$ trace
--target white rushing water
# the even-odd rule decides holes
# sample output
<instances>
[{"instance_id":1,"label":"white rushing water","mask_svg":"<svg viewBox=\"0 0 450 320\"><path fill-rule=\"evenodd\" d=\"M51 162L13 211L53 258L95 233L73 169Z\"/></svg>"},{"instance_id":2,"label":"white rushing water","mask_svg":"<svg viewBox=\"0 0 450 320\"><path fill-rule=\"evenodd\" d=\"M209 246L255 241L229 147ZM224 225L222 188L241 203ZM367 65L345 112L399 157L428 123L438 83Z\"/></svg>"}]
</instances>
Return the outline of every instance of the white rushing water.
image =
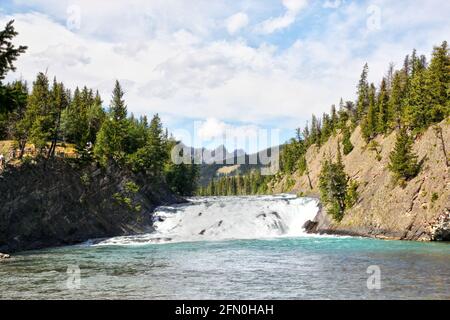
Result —
<instances>
[{"instance_id":1,"label":"white rushing water","mask_svg":"<svg viewBox=\"0 0 450 320\"><path fill-rule=\"evenodd\" d=\"M97 245L131 245L153 243L208 241L236 239L256 239L282 237L297 237L305 235L303 227L306 221L313 220L319 209L318 200L310 198L299 198L293 195L279 195L277 196L226 197L212 197L192 198L188 204L173 206L159 207L154 214L154 222L155 232L143 235L124 237L118 237L102 241Z\"/></svg>"}]
</instances>

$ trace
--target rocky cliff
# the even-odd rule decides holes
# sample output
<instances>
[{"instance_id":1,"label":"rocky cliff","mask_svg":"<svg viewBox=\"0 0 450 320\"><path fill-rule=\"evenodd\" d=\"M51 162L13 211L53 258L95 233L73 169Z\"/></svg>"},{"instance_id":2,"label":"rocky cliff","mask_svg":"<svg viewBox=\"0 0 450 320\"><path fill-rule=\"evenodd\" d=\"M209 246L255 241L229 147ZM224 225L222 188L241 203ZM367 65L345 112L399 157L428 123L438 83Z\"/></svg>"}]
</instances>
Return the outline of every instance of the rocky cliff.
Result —
<instances>
[{"instance_id":1,"label":"rocky cliff","mask_svg":"<svg viewBox=\"0 0 450 320\"><path fill-rule=\"evenodd\" d=\"M355 206L346 213L344 219L339 223L332 220L323 209L316 218L313 230L318 232L359 235L381 238L428 241L433 240L450 240L450 185L448 161L448 156L443 150L450 150L450 124L448 119L438 125L442 128L442 140L436 133L434 129L430 128L416 139L414 149L420 160L424 161L422 169L419 175L404 186L400 186L393 183L391 175L388 169L389 155L395 145L395 132L388 136L377 138L378 148L369 148L362 138L360 128L356 129L351 138L354 148L352 152L343 158L347 174L359 183L359 200ZM307 175L296 175L284 177L274 185L273 192L291 191L315 196L319 195L318 182L322 161L327 155L335 159L337 152L337 140L341 138L338 134L321 147L311 146L307 153L308 170L313 189L310 188Z\"/></svg>"},{"instance_id":2,"label":"rocky cliff","mask_svg":"<svg viewBox=\"0 0 450 320\"><path fill-rule=\"evenodd\" d=\"M23 165L18 168L11 168L0 175L0 252L8 252L79 243L94 238L99 238L140 233L152 230L152 213L155 207L164 204L176 203L184 200L172 194L164 183L150 179L146 176L113 166L103 169L94 164L82 166L75 163L62 160L55 160Z\"/></svg>"}]
</instances>

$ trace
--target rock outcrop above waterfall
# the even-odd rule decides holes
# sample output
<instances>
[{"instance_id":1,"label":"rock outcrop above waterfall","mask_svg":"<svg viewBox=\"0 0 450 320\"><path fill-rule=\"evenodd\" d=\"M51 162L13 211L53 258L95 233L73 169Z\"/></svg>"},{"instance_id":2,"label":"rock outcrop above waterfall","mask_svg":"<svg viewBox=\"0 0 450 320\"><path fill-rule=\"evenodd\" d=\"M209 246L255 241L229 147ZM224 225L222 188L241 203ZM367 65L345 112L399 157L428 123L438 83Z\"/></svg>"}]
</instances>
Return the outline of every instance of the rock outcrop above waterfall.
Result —
<instances>
[{"instance_id":1,"label":"rock outcrop above waterfall","mask_svg":"<svg viewBox=\"0 0 450 320\"><path fill-rule=\"evenodd\" d=\"M443 129L444 142L436 135L435 130L431 127L416 139L414 149L420 159L424 159L424 164L418 176L410 181L404 186L400 186L393 183L391 174L388 169L389 155L395 145L395 133L384 137L378 137L375 141L379 144L378 151L370 150L362 138L359 126L354 132L351 138L354 149L349 155L343 157L347 174L359 183L359 199L356 205L347 212L343 220L339 223L333 221L323 209L316 218L314 231L323 233L346 234L358 235L382 238L426 241L435 240L450 240L450 183L448 161L448 155L443 150L450 150L450 125L448 119L438 125ZM289 191L315 196L319 195L318 182L322 160L327 156L336 157L339 135L330 139L322 147L312 146L308 151L306 156L313 189L309 188L308 176L295 174L284 178L274 185L274 193ZM295 182L295 186L288 191L283 187L292 184L292 178Z\"/></svg>"},{"instance_id":2,"label":"rock outcrop above waterfall","mask_svg":"<svg viewBox=\"0 0 450 320\"><path fill-rule=\"evenodd\" d=\"M79 243L91 239L140 233L152 230L152 213L155 207L164 204L183 202L181 198L174 195L163 182L151 179L141 174L135 174L130 171L113 166L103 169L93 165L82 166L62 160L55 160L29 164L25 164L18 168L12 168L0 175L0 252L10 252Z\"/></svg>"}]
</instances>

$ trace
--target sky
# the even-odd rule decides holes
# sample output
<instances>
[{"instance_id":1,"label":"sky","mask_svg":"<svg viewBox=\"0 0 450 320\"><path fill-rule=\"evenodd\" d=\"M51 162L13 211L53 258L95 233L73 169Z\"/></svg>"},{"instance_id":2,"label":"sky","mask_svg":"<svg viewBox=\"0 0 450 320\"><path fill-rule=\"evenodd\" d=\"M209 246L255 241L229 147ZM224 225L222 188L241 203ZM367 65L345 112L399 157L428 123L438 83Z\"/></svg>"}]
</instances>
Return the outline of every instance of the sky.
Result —
<instances>
[{"instance_id":1,"label":"sky","mask_svg":"<svg viewBox=\"0 0 450 320\"><path fill-rule=\"evenodd\" d=\"M119 80L126 93L125 97L129 112L136 116L160 114L165 126L188 145L213 147L225 131L236 137L255 135L269 129L269 137L279 134L279 138L263 139L258 146L240 146L248 151L285 141L294 135L295 128L304 126L313 113L319 116L342 98L349 100L355 99L356 86L364 63L369 63L369 79L378 85L390 62L401 67L404 56L415 49L429 57L434 45L438 45L450 35L450 0L382 0L362 1L340 0L150 0L77 0L0 0L0 26L13 18L19 35L15 42L30 47L16 63L17 71L8 75L8 81L20 78L31 83L38 72L46 72L51 78L55 76L70 88L85 85L99 90L107 108L115 80Z\"/></svg>"}]
</instances>

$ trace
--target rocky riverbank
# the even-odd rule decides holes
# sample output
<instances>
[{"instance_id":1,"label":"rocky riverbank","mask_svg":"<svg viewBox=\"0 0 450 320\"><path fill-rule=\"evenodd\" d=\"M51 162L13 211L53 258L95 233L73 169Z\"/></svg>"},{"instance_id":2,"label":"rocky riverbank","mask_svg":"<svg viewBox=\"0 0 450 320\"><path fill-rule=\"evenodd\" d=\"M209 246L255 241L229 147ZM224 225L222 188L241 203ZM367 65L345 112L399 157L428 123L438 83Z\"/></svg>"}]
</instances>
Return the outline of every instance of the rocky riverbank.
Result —
<instances>
[{"instance_id":1,"label":"rocky riverbank","mask_svg":"<svg viewBox=\"0 0 450 320\"><path fill-rule=\"evenodd\" d=\"M11 253L11 252L80 243L93 238L100 238L144 233L152 230L152 211L160 205L184 202L182 198L174 195L162 181L115 166L101 168L95 164L81 165L75 162L60 159L52 161L43 161L25 164L17 168L10 168L0 176L0 252Z\"/></svg>"},{"instance_id":2,"label":"rocky riverbank","mask_svg":"<svg viewBox=\"0 0 450 320\"><path fill-rule=\"evenodd\" d=\"M416 139L414 150L424 163L418 176L402 186L393 183L391 174L388 169L389 155L395 144L395 133L385 137L377 137L376 142L376 148L369 148L361 136L361 131L359 126L354 132L351 138L354 149L351 153L342 158L348 175L359 184L359 199L355 206L346 213L344 219L340 222L333 221L323 209L308 227L310 232L355 235L386 239L429 241L450 241L450 191L449 158L445 150L450 150L450 124L448 119L438 125L442 128L443 140L438 136L432 127ZM322 161L326 156L336 157L338 140L343 138L338 135L332 138L320 148L314 145L308 151L306 156L309 170L309 176L296 174L285 177L272 187L274 192L290 191L305 195L319 195L318 182ZM293 188L286 190L284 186L294 184ZM310 189L309 180L314 188Z\"/></svg>"}]
</instances>

